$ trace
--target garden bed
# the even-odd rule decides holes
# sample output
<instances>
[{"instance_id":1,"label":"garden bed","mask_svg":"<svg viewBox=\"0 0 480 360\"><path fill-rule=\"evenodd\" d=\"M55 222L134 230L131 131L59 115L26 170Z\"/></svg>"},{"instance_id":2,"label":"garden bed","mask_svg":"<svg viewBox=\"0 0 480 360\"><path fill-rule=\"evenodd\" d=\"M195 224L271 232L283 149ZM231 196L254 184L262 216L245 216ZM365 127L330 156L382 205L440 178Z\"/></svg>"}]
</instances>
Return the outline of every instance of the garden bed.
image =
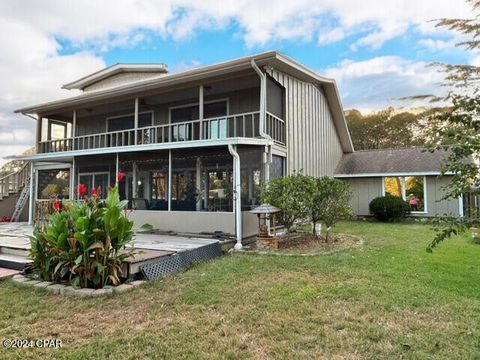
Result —
<instances>
[{"instance_id":1,"label":"garden bed","mask_svg":"<svg viewBox=\"0 0 480 360\"><path fill-rule=\"evenodd\" d=\"M363 240L357 236L346 234L330 234L327 242L324 235L316 236L306 233L294 233L279 237L278 242L278 250L258 250L255 244L251 247L252 251L256 252L281 255L317 255L329 253L346 249L363 245Z\"/></svg>"},{"instance_id":2,"label":"garden bed","mask_svg":"<svg viewBox=\"0 0 480 360\"><path fill-rule=\"evenodd\" d=\"M329 234L328 241L324 235L316 236L309 234L302 233L300 234L295 234L283 237L279 239L279 251L284 253L293 252L297 253L328 252L344 249L356 246L361 243L361 239L351 235L343 234Z\"/></svg>"}]
</instances>

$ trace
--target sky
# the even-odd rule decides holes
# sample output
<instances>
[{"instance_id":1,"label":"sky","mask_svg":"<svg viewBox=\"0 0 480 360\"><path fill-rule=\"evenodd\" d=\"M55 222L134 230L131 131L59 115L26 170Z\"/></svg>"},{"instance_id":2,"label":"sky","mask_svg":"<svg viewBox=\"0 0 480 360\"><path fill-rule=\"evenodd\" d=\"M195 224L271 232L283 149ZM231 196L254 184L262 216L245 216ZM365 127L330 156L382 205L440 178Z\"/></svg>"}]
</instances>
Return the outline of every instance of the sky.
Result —
<instances>
[{"instance_id":1,"label":"sky","mask_svg":"<svg viewBox=\"0 0 480 360\"><path fill-rule=\"evenodd\" d=\"M76 0L53 1L49 0L1 0L0 5L0 119L0 153L4 156L18 154L34 145L35 123L33 119L13 113L16 108L79 94L73 91L61 90L62 85L118 62L167 63L170 73L270 50L278 50L294 58L324 76L331 77L337 81L345 109L356 108L365 112L390 106L414 107L420 104L398 101L405 96L442 93L442 74L428 64L435 61L480 65L480 55L454 47L462 39L460 35L436 27L433 20L445 17L465 18L472 17L472 8L463 0L297 0L293 1L265 0L164 0Z\"/></svg>"}]
</instances>

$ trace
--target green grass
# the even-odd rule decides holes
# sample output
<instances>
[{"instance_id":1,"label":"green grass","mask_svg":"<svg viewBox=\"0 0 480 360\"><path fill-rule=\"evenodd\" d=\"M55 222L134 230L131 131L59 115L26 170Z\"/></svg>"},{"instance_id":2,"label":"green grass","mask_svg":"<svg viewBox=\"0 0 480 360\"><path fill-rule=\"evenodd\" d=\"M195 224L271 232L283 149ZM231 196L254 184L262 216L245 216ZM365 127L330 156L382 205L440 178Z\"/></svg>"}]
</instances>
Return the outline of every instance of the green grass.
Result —
<instances>
[{"instance_id":1,"label":"green grass","mask_svg":"<svg viewBox=\"0 0 480 360\"><path fill-rule=\"evenodd\" d=\"M0 283L0 340L15 338L61 338L64 344L62 350L26 349L6 350L0 347L0 359L73 359L106 358L117 359L160 358L249 359L374 358L441 359L480 358L480 248L467 237L458 237L443 244L431 255L424 250L434 234L428 226L419 224L383 224L363 222L345 222L336 227L336 231L361 236L365 242L362 247L311 257L287 257L237 254L209 263L199 265L188 271L149 283L145 287L127 294L99 299L74 299L51 295L43 291L19 287L9 280Z\"/></svg>"}]
</instances>

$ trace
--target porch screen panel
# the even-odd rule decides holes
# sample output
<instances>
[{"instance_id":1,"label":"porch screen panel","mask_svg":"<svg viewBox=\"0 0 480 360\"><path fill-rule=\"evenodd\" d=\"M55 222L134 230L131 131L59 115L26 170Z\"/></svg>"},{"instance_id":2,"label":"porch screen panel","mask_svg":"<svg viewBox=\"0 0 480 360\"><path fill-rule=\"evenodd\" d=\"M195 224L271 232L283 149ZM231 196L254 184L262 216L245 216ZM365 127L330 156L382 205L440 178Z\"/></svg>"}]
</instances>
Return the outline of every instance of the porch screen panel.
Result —
<instances>
[{"instance_id":1,"label":"porch screen panel","mask_svg":"<svg viewBox=\"0 0 480 360\"><path fill-rule=\"evenodd\" d=\"M262 178L262 147L254 146L238 146L237 151L240 157L241 175L241 195L242 211L248 211L260 204L260 190Z\"/></svg>"},{"instance_id":2,"label":"porch screen panel","mask_svg":"<svg viewBox=\"0 0 480 360\"><path fill-rule=\"evenodd\" d=\"M227 150L222 148L217 150L207 149L198 150L194 152L190 151L172 151L172 160L171 209L175 211L233 211L233 159Z\"/></svg>"},{"instance_id":3,"label":"porch screen panel","mask_svg":"<svg viewBox=\"0 0 480 360\"><path fill-rule=\"evenodd\" d=\"M54 199L69 199L70 181L70 169L53 169L51 170L38 170L38 178L37 199L43 200Z\"/></svg>"},{"instance_id":4,"label":"porch screen panel","mask_svg":"<svg viewBox=\"0 0 480 360\"><path fill-rule=\"evenodd\" d=\"M285 158L280 156L274 155L272 157L272 161L270 165L270 173L268 178L273 179L285 176L284 175L284 166Z\"/></svg>"}]
</instances>

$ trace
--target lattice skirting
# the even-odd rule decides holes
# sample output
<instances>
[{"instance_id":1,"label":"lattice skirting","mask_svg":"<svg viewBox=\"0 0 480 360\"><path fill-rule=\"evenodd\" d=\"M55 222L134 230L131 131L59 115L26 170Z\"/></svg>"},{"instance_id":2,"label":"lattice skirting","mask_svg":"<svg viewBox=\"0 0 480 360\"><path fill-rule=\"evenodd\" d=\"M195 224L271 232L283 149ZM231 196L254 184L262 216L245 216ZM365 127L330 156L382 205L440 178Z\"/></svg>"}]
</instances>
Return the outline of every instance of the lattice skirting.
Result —
<instances>
[{"instance_id":1,"label":"lattice skirting","mask_svg":"<svg viewBox=\"0 0 480 360\"><path fill-rule=\"evenodd\" d=\"M218 242L194 249L185 251L166 257L161 258L157 261L140 267L140 269L145 278L149 280L164 276L168 274L176 272L180 270L188 268L196 263L207 261L215 258L221 256L221 246Z\"/></svg>"}]
</instances>

